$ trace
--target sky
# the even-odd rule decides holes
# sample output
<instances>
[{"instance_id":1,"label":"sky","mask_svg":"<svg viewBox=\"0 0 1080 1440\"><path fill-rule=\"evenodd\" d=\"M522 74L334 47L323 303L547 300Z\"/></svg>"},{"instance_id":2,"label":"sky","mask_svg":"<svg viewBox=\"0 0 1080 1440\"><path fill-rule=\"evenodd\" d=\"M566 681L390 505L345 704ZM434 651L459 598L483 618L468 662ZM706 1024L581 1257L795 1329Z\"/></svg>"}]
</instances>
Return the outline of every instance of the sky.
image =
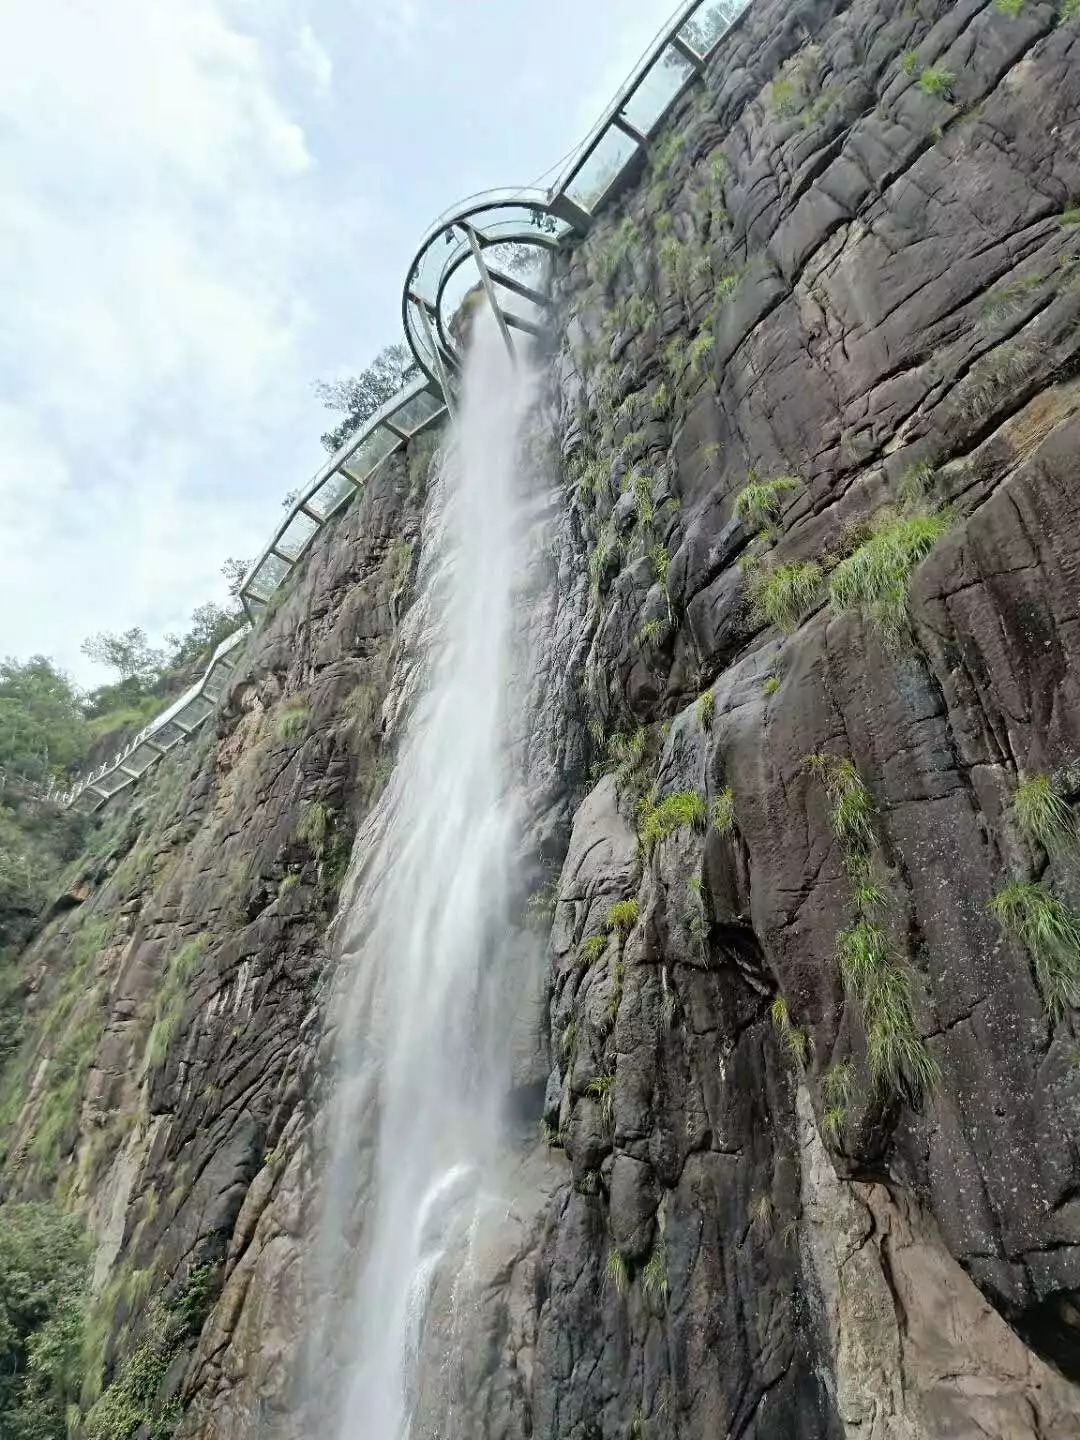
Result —
<instances>
[{"instance_id":1,"label":"sky","mask_svg":"<svg viewBox=\"0 0 1080 1440\"><path fill-rule=\"evenodd\" d=\"M670 0L205 0L1 0L0 22L0 656L50 655L81 685L108 678L79 651L87 634L141 625L153 638L183 629L195 605L226 598L221 562L256 555L280 518L282 496L310 478L324 459L318 437L332 420L313 393L313 382L353 373L400 336L400 296L405 270L428 224L446 207L480 189L533 183L582 139L675 4Z\"/></svg>"}]
</instances>

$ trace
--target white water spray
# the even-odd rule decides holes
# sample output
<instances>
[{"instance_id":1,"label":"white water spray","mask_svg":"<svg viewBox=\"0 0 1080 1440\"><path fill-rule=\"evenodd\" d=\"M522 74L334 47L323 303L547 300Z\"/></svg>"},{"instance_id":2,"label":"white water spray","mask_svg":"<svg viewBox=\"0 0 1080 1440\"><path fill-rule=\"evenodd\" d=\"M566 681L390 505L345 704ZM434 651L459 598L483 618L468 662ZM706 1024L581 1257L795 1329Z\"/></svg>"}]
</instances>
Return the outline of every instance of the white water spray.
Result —
<instances>
[{"instance_id":1,"label":"white water spray","mask_svg":"<svg viewBox=\"0 0 1080 1440\"><path fill-rule=\"evenodd\" d=\"M346 1265L355 1227L363 1256L346 1315L338 1318L347 1373L335 1420L335 1440L401 1440L410 1433L416 1362L431 1287L450 1246L474 1224L484 1204L498 1148L509 1070L507 1001L515 989L500 949L506 933L516 827L509 800L504 745L514 584L519 579L525 496L521 495L521 433L534 388L526 367L513 365L489 311L479 315L466 365L460 414L429 507L416 619L420 622L420 689L382 812L383 826L366 858L347 921L347 1003L337 1036L338 1079L322 1255L331 1272ZM357 1134L376 1135L363 1212L356 1222Z\"/></svg>"}]
</instances>

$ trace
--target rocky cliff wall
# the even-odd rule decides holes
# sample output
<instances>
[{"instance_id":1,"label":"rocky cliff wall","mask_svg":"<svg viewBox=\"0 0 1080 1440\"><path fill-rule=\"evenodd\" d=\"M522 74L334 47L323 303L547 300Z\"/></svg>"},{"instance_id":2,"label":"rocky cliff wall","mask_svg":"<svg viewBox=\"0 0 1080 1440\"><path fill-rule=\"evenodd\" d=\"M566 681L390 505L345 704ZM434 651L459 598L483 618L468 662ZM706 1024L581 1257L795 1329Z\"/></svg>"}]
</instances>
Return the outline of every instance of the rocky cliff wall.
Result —
<instances>
[{"instance_id":1,"label":"rocky cliff wall","mask_svg":"<svg viewBox=\"0 0 1080 1440\"><path fill-rule=\"evenodd\" d=\"M1068 919L1080 893L1072 826L1080 752L1075 623L1080 337L1080 17L1047 3L759 3L728 37L644 171L553 277L559 317L545 586L528 601L526 713L517 738L536 891L553 905L541 1021L520 1046L521 1145L506 1157L507 1216L472 1255L470 1304L447 1282L425 1331L418 1435L510 1437L1068 1437L1080 1430L1080 1083ZM391 762L393 720L408 690L399 638L422 499L405 470L390 466L313 554L295 589L253 639L218 731L110 822L60 914L26 956L32 1036L7 1079L6 1194L42 1193L58 1183L96 1226L100 1379L119 1393L132 1356L156 1355L158 1396L183 1402L183 1434L217 1440L303 1434L296 1399L318 1178L318 1051L335 949L330 921L350 844ZM1058 950L1025 948L1016 920L1057 920ZM161 1342L161 1306L182 1317Z\"/></svg>"}]
</instances>

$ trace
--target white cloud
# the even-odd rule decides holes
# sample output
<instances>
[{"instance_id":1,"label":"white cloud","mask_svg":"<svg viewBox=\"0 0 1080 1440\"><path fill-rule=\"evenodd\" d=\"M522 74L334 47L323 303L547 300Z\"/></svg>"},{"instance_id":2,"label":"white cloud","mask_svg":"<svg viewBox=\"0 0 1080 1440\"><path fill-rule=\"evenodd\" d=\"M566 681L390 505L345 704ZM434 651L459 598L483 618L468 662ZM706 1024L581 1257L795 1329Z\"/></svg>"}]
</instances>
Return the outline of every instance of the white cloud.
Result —
<instances>
[{"instance_id":1,"label":"white cloud","mask_svg":"<svg viewBox=\"0 0 1080 1440\"><path fill-rule=\"evenodd\" d=\"M194 604L221 590L218 567L267 523L266 500L294 483L291 473L269 474L261 433L267 421L310 409L301 341L310 318L297 275L319 245L304 196L312 166L305 134L281 102L260 40L231 26L224 0L7 0L0 23L0 288L6 317L0 342L0 587L0 653L46 649L85 674L78 641L92 629L181 624ZM311 81L329 85L329 60L306 25L296 48Z\"/></svg>"},{"instance_id":2,"label":"white cloud","mask_svg":"<svg viewBox=\"0 0 1080 1440\"><path fill-rule=\"evenodd\" d=\"M295 58L300 69L311 81L318 92L326 92L331 86L333 74L333 66L330 56L319 41L310 25L305 24L298 32L295 50Z\"/></svg>"}]
</instances>

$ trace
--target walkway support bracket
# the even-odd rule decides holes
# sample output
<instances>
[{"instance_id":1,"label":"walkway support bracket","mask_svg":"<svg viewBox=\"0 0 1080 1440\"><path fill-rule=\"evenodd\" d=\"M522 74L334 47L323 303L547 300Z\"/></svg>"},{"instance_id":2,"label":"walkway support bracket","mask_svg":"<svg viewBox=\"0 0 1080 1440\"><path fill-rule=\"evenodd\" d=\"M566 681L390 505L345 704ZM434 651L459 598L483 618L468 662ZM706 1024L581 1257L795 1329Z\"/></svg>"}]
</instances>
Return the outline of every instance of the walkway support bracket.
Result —
<instances>
[{"instance_id":1,"label":"walkway support bracket","mask_svg":"<svg viewBox=\"0 0 1080 1440\"><path fill-rule=\"evenodd\" d=\"M475 231L470 225L464 225L486 296L495 316L506 347L512 359L516 359L516 351L488 269L482 254L482 247Z\"/></svg>"}]
</instances>

